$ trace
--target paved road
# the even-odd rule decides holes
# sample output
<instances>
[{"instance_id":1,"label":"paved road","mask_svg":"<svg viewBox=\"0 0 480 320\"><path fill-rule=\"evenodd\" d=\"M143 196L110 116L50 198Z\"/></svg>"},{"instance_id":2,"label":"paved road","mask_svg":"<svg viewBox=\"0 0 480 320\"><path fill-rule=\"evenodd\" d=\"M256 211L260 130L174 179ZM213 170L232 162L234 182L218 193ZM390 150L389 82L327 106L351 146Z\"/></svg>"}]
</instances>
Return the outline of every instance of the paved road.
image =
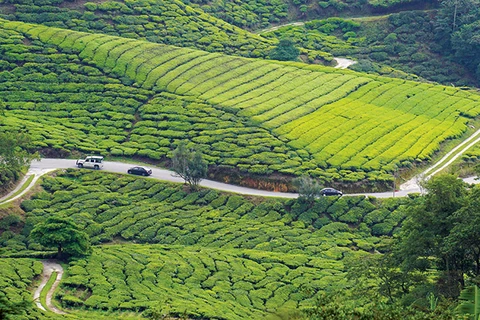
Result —
<instances>
[{"instance_id":1,"label":"paved road","mask_svg":"<svg viewBox=\"0 0 480 320\"><path fill-rule=\"evenodd\" d=\"M252 195L266 197L297 198L299 194L293 193L287 193L267 191L232 185L205 179L201 181L200 185L206 187L223 191L247 195ZM76 168L75 161L77 160L63 159L42 159L39 161L32 161L30 169L33 172L47 172L52 169L71 168ZM397 192L367 193L351 194L354 195L362 195L383 198L394 197L403 197L411 193L418 193L422 190L418 188L410 188L412 189L402 190ZM168 170L152 167L153 174L149 177L166 181L183 183L183 179L176 177L174 173ZM104 171L119 173L126 173L128 169L135 165L126 163L105 161L104 164ZM480 181L468 178L469 183L479 183Z\"/></svg>"}]
</instances>

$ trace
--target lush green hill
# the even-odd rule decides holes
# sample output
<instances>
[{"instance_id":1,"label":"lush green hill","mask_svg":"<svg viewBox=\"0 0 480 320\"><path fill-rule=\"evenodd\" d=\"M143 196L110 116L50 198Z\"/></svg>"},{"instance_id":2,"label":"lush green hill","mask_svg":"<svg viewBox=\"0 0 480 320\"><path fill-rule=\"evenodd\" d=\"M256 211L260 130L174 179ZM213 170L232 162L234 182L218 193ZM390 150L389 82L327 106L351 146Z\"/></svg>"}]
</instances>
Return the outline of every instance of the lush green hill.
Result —
<instances>
[{"instance_id":1,"label":"lush green hill","mask_svg":"<svg viewBox=\"0 0 480 320\"><path fill-rule=\"evenodd\" d=\"M413 80L420 80L424 79L448 85L454 84L458 86L467 85L473 86L477 84L474 75L476 70L470 70L456 63L454 58L448 56L451 54L440 47L437 40L439 36L437 31L438 15L436 11L415 11L388 15L380 17L369 17L354 19L329 18L322 20L312 20L307 22L302 26L287 26L274 31L262 33L265 37L273 39L287 37L294 40L297 46L305 48L324 51L340 57L349 57L359 62L349 68L354 70Z\"/></svg>"},{"instance_id":2,"label":"lush green hill","mask_svg":"<svg viewBox=\"0 0 480 320\"><path fill-rule=\"evenodd\" d=\"M362 197L323 197L312 206L300 200L249 198L206 189L191 193L184 192L181 185L122 175L71 169L43 179L42 185L45 191L39 192L21 205L25 212L25 227L22 233L27 234L31 227L51 215L62 214L69 216L90 235L95 246L93 254L87 258L71 261L59 294L63 306L77 310L87 307L94 310L133 311L155 306L168 306L171 313L226 319L259 319L279 309L291 310L316 304L314 298L326 291L348 288L352 285L345 277L345 261L383 250L405 216L405 206L410 199L393 199L379 200ZM39 244L12 240L4 252L27 245L29 249L40 249ZM112 241L122 245L99 244ZM22 230L22 224L15 229Z\"/></svg>"},{"instance_id":3,"label":"lush green hill","mask_svg":"<svg viewBox=\"0 0 480 320\"><path fill-rule=\"evenodd\" d=\"M115 1L108 1L99 3L89 2L75 2L52 0L50 1L14 1L0 6L5 13L4 17L9 19L44 24L69 29L116 35L131 38L136 38L154 42L201 49L216 52L254 57L265 57L274 43L257 35L250 33L207 14L200 10L191 7L177 0L159 1L148 0L119 2Z\"/></svg>"},{"instance_id":4,"label":"lush green hill","mask_svg":"<svg viewBox=\"0 0 480 320\"><path fill-rule=\"evenodd\" d=\"M301 64L265 62L233 57L109 36L88 34L42 26L4 21L3 28L20 31L29 37L77 54L83 61L123 79L127 78L142 90L165 91L176 94L200 99L224 112L228 112L245 119L251 124L265 130L285 143L285 147L297 150L308 163L291 162L288 169L279 169L298 174L307 173L328 180L358 181L366 178L374 181L389 180L390 176L384 174L399 166L409 166L413 163L428 161L444 140L461 137L470 118L477 117L480 112L479 95L449 87L369 76L323 67L306 66ZM158 129L145 130L154 137ZM151 122L144 122L145 127L156 126ZM133 155L139 150L136 149L126 154Z\"/></svg>"}]
</instances>

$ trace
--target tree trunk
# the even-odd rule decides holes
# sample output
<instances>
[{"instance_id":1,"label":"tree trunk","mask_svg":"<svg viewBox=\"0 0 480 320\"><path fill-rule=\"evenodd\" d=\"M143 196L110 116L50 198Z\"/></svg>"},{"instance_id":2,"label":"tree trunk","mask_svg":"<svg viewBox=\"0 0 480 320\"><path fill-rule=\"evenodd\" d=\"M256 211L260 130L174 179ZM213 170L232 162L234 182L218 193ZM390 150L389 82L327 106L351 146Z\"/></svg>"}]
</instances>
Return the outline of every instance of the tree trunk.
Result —
<instances>
[{"instance_id":1,"label":"tree trunk","mask_svg":"<svg viewBox=\"0 0 480 320\"><path fill-rule=\"evenodd\" d=\"M57 259L61 259L62 251L62 246L60 243L58 246L57 257Z\"/></svg>"}]
</instances>

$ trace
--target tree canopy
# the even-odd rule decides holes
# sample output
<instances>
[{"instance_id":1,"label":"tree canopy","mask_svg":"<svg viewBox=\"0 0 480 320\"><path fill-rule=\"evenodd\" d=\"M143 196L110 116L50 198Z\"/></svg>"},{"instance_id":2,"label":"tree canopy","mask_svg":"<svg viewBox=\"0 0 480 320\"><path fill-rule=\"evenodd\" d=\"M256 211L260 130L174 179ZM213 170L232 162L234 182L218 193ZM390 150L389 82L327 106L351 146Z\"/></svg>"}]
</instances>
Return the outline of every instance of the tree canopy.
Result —
<instances>
[{"instance_id":1,"label":"tree canopy","mask_svg":"<svg viewBox=\"0 0 480 320\"><path fill-rule=\"evenodd\" d=\"M22 168L28 165L32 159L36 159L37 154L32 151L32 144L29 136L23 133L7 132L0 132L0 187L5 185L12 180L17 180L20 176ZM2 113L1 104L0 106L0 114Z\"/></svg>"},{"instance_id":2,"label":"tree canopy","mask_svg":"<svg viewBox=\"0 0 480 320\"><path fill-rule=\"evenodd\" d=\"M480 234L477 230L480 219L480 204L478 199L480 192L478 186L472 189L468 189L465 183L453 175L443 175L434 177L426 183L428 194L419 200L416 205L410 206L408 216L404 223L396 249L396 253L404 269L417 270L426 270L430 268L436 268L440 273L437 285L439 292L448 297L456 297L465 284L465 275L479 276L478 262L480 257L480 242L477 238Z\"/></svg>"},{"instance_id":3,"label":"tree canopy","mask_svg":"<svg viewBox=\"0 0 480 320\"><path fill-rule=\"evenodd\" d=\"M203 158L202 154L196 150L191 150L187 149L186 144L182 142L178 146L173 152L172 163L172 170L188 184L192 190L197 189L198 185L202 179L206 177L208 168L208 164Z\"/></svg>"},{"instance_id":4,"label":"tree canopy","mask_svg":"<svg viewBox=\"0 0 480 320\"><path fill-rule=\"evenodd\" d=\"M271 50L271 51L269 55L270 59L284 61L295 61L297 60L300 53L300 50L294 46L294 42L292 40L286 39L280 39L278 46Z\"/></svg>"},{"instance_id":5,"label":"tree canopy","mask_svg":"<svg viewBox=\"0 0 480 320\"><path fill-rule=\"evenodd\" d=\"M42 245L46 247L53 247L57 248L57 258L83 256L89 253L90 247L90 241L88 236L85 232L81 231L71 218L65 217L61 215L52 215L43 222L36 225L30 234L31 238L37 240Z\"/></svg>"}]
</instances>

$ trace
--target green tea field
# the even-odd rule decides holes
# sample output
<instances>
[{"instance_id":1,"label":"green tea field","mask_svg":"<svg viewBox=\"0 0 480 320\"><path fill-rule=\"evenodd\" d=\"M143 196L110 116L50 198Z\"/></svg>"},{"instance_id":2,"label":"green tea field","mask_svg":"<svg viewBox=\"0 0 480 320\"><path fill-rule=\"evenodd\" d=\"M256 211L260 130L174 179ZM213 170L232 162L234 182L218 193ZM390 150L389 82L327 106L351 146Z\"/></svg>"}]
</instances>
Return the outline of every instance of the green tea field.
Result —
<instances>
[{"instance_id":1,"label":"green tea field","mask_svg":"<svg viewBox=\"0 0 480 320\"><path fill-rule=\"evenodd\" d=\"M13 51L12 59L22 60L32 48L26 41L68 53L71 63L89 64L89 72L96 72L115 85L90 87L85 91L122 90L123 98L108 97L111 113L106 115L101 103L95 103L90 110L65 103L76 99L77 95L58 93L58 108L47 121L57 122L55 126L43 125L44 135L52 134L56 138L48 138L45 146L57 149L91 151L130 156L138 155L158 159L167 155L172 146L185 139L199 144L212 162L255 173L279 172L317 176L326 181L336 180L346 182L392 180L391 173L398 167L408 167L415 163L427 162L447 139L459 138L466 131L468 122L480 113L479 95L451 87L365 75L318 66L254 60L104 35L84 33L16 22L2 21L6 33L19 32L17 42L25 36L24 45L14 49L6 43L5 50L25 51L25 56ZM31 117L35 110L44 110L46 98L22 76L18 81L26 88L8 85L7 110L11 110L12 119L6 118L18 127L20 117ZM87 138L85 142L66 141L54 132L65 125L70 130L81 131L68 136ZM53 81L53 72L45 71L31 74L42 81ZM127 114L116 115L115 103L121 103ZM93 100L82 92L77 99L82 104ZM191 108L204 110L198 116L190 113ZM80 90L76 85L70 85L70 91ZM222 121L209 122L217 115ZM63 90L65 83L60 83L57 90ZM76 66L75 72L86 70ZM12 69L12 62L3 64ZM92 139L98 133L102 139ZM44 90L53 90L47 84ZM183 109L174 106L182 103Z\"/></svg>"},{"instance_id":2,"label":"green tea field","mask_svg":"<svg viewBox=\"0 0 480 320\"><path fill-rule=\"evenodd\" d=\"M58 295L63 307L75 312L84 310L103 311L142 311L159 305L168 307L170 313L195 317L226 319L259 319L281 310L291 310L315 305L316 297L324 292L352 287L352 283L346 279L345 261L368 255L383 250L405 217L404 206L409 199L368 199L364 197L322 198L311 208L303 201L276 199L247 198L206 189L187 194L179 185L128 176L81 170L65 170L43 180L43 190L21 204L26 213L25 226L34 225L51 215L64 214L74 219L90 236L95 247L91 256L70 261ZM27 244L16 242L17 248Z\"/></svg>"}]
</instances>

